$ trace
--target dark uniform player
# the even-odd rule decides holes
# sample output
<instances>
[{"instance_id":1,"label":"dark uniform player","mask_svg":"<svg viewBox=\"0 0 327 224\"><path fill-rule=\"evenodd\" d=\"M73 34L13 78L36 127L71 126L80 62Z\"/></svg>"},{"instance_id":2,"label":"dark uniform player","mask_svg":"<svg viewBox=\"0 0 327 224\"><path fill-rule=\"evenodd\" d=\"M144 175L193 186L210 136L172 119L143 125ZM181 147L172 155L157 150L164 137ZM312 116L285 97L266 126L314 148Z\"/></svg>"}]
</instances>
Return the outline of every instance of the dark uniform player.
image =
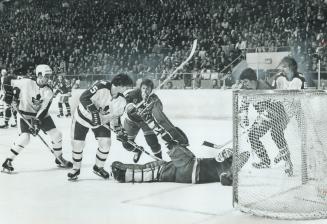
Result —
<instances>
[{"instance_id":1,"label":"dark uniform player","mask_svg":"<svg viewBox=\"0 0 327 224\"><path fill-rule=\"evenodd\" d=\"M248 134L251 147L259 158L261 162L251 164L256 168L270 168L271 161L263 144L260 139L262 137L271 129L271 137L276 144L280 152L274 160L275 164L285 159L286 165L285 171L290 177L293 173L293 165L290 158L290 154L286 140L284 135L284 131L289 123L289 118L282 103L274 100L263 100L265 101L254 102L253 105L254 109L258 112L258 116L250 128ZM243 87L247 89L257 90L262 89L268 89L271 87L262 80L257 80L256 73L251 68L247 68L240 74L240 79L243 83ZM242 124L243 128L249 126L248 113L250 102L246 101L240 106L240 113L244 113Z\"/></svg>"},{"instance_id":2,"label":"dark uniform player","mask_svg":"<svg viewBox=\"0 0 327 224\"><path fill-rule=\"evenodd\" d=\"M115 179L120 182L167 182L190 183L201 183L220 182L224 185L232 185L232 173L231 169L232 163L232 149L224 149L217 158L221 158L218 162L216 158L196 158L195 156L187 147L183 146L185 142L182 145L175 141L169 141L167 144L169 150L168 154L171 158L171 162L161 161L156 161L147 163L143 165L133 164L126 164L116 161L112 163L112 172ZM237 161L241 162L236 166L240 168L247 162L250 155L250 152L244 152L239 155L240 157Z\"/></svg>"},{"instance_id":3,"label":"dark uniform player","mask_svg":"<svg viewBox=\"0 0 327 224\"><path fill-rule=\"evenodd\" d=\"M11 105L6 103L9 100L5 98L2 100L5 102L4 107L4 118L5 118L3 126L0 126L0 128L8 128L9 126L9 121L12 116L14 117L14 124L10 125L13 127L16 127L17 123L17 113L16 111L12 109ZM15 79L16 79L16 77L12 75L9 75L6 71L2 71L1 84L1 89L4 93L4 97L7 97L12 95L12 91L13 91L11 84L11 81Z\"/></svg>"},{"instance_id":4,"label":"dark uniform player","mask_svg":"<svg viewBox=\"0 0 327 224\"><path fill-rule=\"evenodd\" d=\"M145 121L135 114L136 110L144 110L144 105L136 109L137 105L147 100L153 89L154 85L152 81L146 78L141 84L139 88L132 90L125 94L127 105L126 107L127 115L123 122L123 127L128 135L128 140L134 141L140 129L143 131L145 139L147 143L150 147L155 156L162 159L161 147L158 141L157 135L154 132L145 122ZM136 163L139 161L142 151L136 149L130 144L126 142L123 142L123 146L129 151L134 150L135 154L132 160ZM157 99L159 104L162 104L158 97L154 93L150 96Z\"/></svg>"},{"instance_id":5,"label":"dark uniform player","mask_svg":"<svg viewBox=\"0 0 327 224\"><path fill-rule=\"evenodd\" d=\"M91 128L98 143L96 155L96 161L93 167L94 173L105 179L109 178L109 173L104 169L104 165L110 150L111 140L111 132L107 126L108 125L118 133L117 138L127 140L127 136L120 127L120 118L124 112L126 101L122 93L132 86L133 83L130 77L125 74L119 74L114 77L111 82L107 81L98 81L90 88L82 93L80 97L80 102L73 117L71 131L72 135L73 157L73 169L68 175L69 180L76 180L80 173L83 150L87 133Z\"/></svg>"},{"instance_id":6,"label":"dark uniform player","mask_svg":"<svg viewBox=\"0 0 327 224\"><path fill-rule=\"evenodd\" d=\"M54 154L56 157L55 163L62 167L67 168L72 167L72 163L65 160L62 155L62 134L56 127L51 117L48 113L48 111L52 101L53 95L52 89L47 86L48 79L52 74L51 68L47 65L38 65L36 68L37 81L31 79L25 78L12 81L12 91L7 91L5 97L6 103L10 105L13 102L18 105L17 108L22 116L31 124L29 125L26 122L20 115L19 118L19 135L10 149L10 154L5 161L2 166L6 171L13 171L12 161L27 145L30 140L30 133L34 136L37 135L40 129L44 131L51 139Z\"/></svg>"},{"instance_id":7,"label":"dark uniform player","mask_svg":"<svg viewBox=\"0 0 327 224\"><path fill-rule=\"evenodd\" d=\"M65 104L67 113L65 116L68 117L72 116L71 115L71 109L69 103L69 98L71 95L71 88L65 81L62 76L58 76L58 80L56 84L55 85L56 92L55 93L55 97L58 93L59 95L59 99L58 103L59 113L57 116L58 117L62 117L64 116L63 111L63 104Z\"/></svg>"}]
</instances>

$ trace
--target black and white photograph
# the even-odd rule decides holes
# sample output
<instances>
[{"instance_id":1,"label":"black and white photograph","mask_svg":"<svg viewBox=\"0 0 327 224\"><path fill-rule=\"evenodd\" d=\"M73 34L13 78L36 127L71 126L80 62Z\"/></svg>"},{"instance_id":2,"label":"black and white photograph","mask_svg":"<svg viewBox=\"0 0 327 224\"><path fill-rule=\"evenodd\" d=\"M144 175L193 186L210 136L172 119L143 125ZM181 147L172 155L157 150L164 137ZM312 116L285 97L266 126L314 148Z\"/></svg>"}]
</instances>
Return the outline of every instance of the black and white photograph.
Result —
<instances>
[{"instance_id":1,"label":"black and white photograph","mask_svg":"<svg viewBox=\"0 0 327 224\"><path fill-rule=\"evenodd\" d=\"M266 224L324 224L327 220L327 0L88 0L0 0L0 224Z\"/></svg>"}]
</instances>

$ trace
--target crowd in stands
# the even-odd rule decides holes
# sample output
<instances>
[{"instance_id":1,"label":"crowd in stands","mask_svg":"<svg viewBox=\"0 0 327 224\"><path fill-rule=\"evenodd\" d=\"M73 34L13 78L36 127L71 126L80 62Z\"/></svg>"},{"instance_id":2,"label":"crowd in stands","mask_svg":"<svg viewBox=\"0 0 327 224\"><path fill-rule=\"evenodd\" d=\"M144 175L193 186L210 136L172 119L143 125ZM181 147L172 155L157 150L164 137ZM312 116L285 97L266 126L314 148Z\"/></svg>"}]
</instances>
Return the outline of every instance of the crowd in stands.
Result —
<instances>
[{"instance_id":1,"label":"crowd in stands","mask_svg":"<svg viewBox=\"0 0 327 224\"><path fill-rule=\"evenodd\" d=\"M192 60L173 79L184 79L186 86L190 86L193 79L195 84L204 79L215 79L215 86L220 86L221 74L230 73L232 66L238 63L237 59L243 58L246 52L251 50L257 52L290 49L304 71L317 71L317 60L321 59L321 71L327 71L327 53L326 49L327 39L327 0L304 1L300 0L273 0L269 1L255 0L132 0L28 0L12 0L1 3L0 12L0 66L18 75L23 75L31 73L36 64L45 63L50 65L55 73L83 79L89 75L105 75L109 77L120 72L128 73L135 80L144 77L163 80L178 65L188 56L194 38L198 38L198 48ZM214 78L210 77L214 72Z\"/></svg>"}]
</instances>

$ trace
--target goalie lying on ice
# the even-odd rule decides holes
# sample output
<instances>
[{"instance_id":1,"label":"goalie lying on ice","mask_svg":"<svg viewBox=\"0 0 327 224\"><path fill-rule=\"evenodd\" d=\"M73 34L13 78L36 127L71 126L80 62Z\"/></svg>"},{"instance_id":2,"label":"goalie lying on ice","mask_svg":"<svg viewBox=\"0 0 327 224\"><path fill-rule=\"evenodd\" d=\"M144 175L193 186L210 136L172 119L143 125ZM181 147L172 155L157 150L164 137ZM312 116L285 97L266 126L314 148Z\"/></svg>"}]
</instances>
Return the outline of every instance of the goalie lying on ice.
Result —
<instances>
[{"instance_id":1,"label":"goalie lying on ice","mask_svg":"<svg viewBox=\"0 0 327 224\"><path fill-rule=\"evenodd\" d=\"M166 182L189 183L200 183L221 182L222 185L232 185L232 149L227 148L221 151L216 158L196 158L194 154L186 147L174 141L172 141L167 144L169 150L168 153L172 161L156 161L147 163L143 165L135 164L124 164L118 161L113 162L111 166L113 175L116 180L120 182ZM238 155L240 158L236 160L241 162L235 166L240 168L248 161L250 154L249 152L244 152Z\"/></svg>"}]
</instances>

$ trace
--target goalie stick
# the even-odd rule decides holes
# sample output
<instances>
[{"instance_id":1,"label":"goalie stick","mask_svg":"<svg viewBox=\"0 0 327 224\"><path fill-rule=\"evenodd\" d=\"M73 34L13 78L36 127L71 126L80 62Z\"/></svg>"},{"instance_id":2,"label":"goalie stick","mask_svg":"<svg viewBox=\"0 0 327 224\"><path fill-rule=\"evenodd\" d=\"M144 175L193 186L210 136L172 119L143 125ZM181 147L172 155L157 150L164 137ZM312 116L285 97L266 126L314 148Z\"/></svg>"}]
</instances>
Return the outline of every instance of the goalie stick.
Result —
<instances>
[{"instance_id":1,"label":"goalie stick","mask_svg":"<svg viewBox=\"0 0 327 224\"><path fill-rule=\"evenodd\" d=\"M202 145L206 146L211 148L220 149L229 144L234 140L232 139L228 141L221 145L218 145L207 141L203 141Z\"/></svg>"}]
</instances>

